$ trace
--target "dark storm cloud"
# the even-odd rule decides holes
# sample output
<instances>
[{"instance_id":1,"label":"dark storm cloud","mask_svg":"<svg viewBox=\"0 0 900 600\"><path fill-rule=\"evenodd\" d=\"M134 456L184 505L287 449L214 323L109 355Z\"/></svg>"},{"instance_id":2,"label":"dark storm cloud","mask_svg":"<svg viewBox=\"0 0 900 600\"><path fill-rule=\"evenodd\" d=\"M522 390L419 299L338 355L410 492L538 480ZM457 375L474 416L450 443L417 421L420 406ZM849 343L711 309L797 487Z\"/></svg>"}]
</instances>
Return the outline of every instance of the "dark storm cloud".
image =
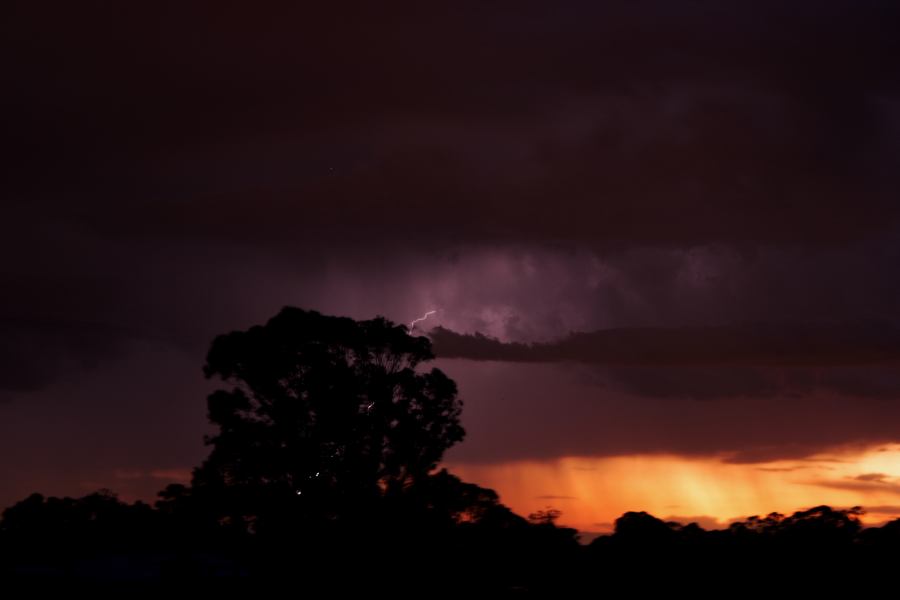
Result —
<instances>
[{"instance_id":1,"label":"dark storm cloud","mask_svg":"<svg viewBox=\"0 0 900 600\"><path fill-rule=\"evenodd\" d=\"M553 342L531 343L503 342L481 334L461 334L436 326L429 333L437 353L441 357L520 362L577 363L596 366L591 379L600 386L621 389L642 397L710 399L733 397L796 396L827 390L846 397L900 399L900 329L888 322L809 325L744 323L739 325L621 328L570 334Z\"/></svg>"},{"instance_id":2,"label":"dark storm cloud","mask_svg":"<svg viewBox=\"0 0 900 600\"><path fill-rule=\"evenodd\" d=\"M829 390L849 397L900 398L900 331L887 322L851 325L796 325L749 324L730 326L663 328L623 328L571 334L554 342L538 343L505 343L481 334L460 334L441 327L432 328L429 333L437 354L442 357L515 362L580 363L599 367L593 377L599 385L617 387L643 397L705 399L809 394L818 390Z\"/></svg>"},{"instance_id":3,"label":"dark storm cloud","mask_svg":"<svg viewBox=\"0 0 900 600\"><path fill-rule=\"evenodd\" d=\"M59 376L62 372L93 367L124 350L128 340L134 338L134 332L108 326L104 324L0 319L0 394L33 391L42 387Z\"/></svg>"},{"instance_id":4,"label":"dark storm cloud","mask_svg":"<svg viewBox=\"0 0 900 600\"><path fill-rule=\"evenodd\" d=\"M688 398L702 400L713 400L719 398L772 396L789 388L780 373L754 367L716 367L676 366L674 367L613 367L601 371L596 375L601 382L605 381L609 386L618 387L640 396L662 398Z\"/></svg>"},{"instance_id":5,"label":"dark storm cloud","mask_svg":"<svg viewBox=\"0 0 900 600\"><path fill-rule=\"evenodd\" d=\"M108 235L217 236L254 243L324 241L338 233L347 245L406 235L424 241L568 241L600 248L638 243L841 242L883 231L896 221L897 207L889 191L897 184L897 7L889 2L746 2L671 4L663 2L547 5L538 2L458 5L425 11L418 4L314 6L275 2L249 7L205 2L147 5L92 2L48 6L16 2L5 20L7 83L3 100L5 127L17 147L12 165L14 199L50 205ZM409 229L410 214L419 216L419 226Z\"/></svg>"},{"instance_id":6,"label":"dark storm cloud","mask_svg":"<svg viewBox=\"0 0 900 600\"><path fill-rule=\"evenodd\" d=\"M726 326L650 328L621 328L571 334L555 342L527 344L523 343L504 343L480 334L459 334L442 327L435 327L429 333L437 354L447 358L467 358L477 360L501 360L521 362L558 362L567 361L605 365L655 366L730 365L793 366L824 365L845 365L891 363L900 360L900 331L888 322L856 325L753 324Z\"/></svg>"},{"instance_id":7,"label":"dark storm cloud","mask_svg":"<svg viewBox=\"0 0 900 600\"><path fill-rule=\"evenodd\" d=\"M561 364L508 364L494 382L486 362L456 361L452 374L470 399L465 418L471 434L461 452L472 460L634 452L730 453L732 461L804 455L834 444L897 439L895 402L900 385L896 372L872 361L893 358L900 285L896 276L900 150L900 9L891 1L592 2L398 3L94 2L8 2L0 19L0 122L6 143L0 241L1 388L28 401L6 403L6 457L28 446L32 469L5 467L49 480L61 448L79 447L78 460L113 478L114 469L180 469L197 462L203 408L200 366L212 335L264 321L286 303L365 319L379 313L405 320L435 306L449 331L487 331L503 340L498 349L477 339L478 352L534 353L505 343L553 339L573 330L619 332L624 353L580 344L586 337L538 347L550 354L584 354L593 367L575 376ZM155 464L169 432L155 404L161 398L193 413L179 427L179 448ZM152 393L128 394L158 356L139 349L157 343L180 376L158 379ZM891 327L838 330L845 347L818 329L797 337L798 323L881 323ZM47 404L71 399L69 410L49 418ZM777 332L733 323L788 323ZM669 402L676 395L723 402ZM133 461L112 462L120 452L136 454ZM737 331L750 347L729 342ZM93 386L82 392L77 374Z\"/></svg>"},{"instance_id":8,"label":"dark storm cloud","mask_svg":"<svg viewBox=\"0 0 900 600\"><path fill-rule=\"evenodd\" d=\"M777 389L774 394L723 396L703 401L637 394L621 385L597 386L595 367L554 363L524 363L439 359L440 367L458 381L465 407L464 422L468 433L466 443L452 449L449 460L459 462L503 462L509 460L538 460L566 456L614 456L654 453L696 456L717 456L728 463L749 464L780 460L802 461L807 457L828 453L829 449L857 450L900 439L900 403L889 397L864 397L843 395L825 387L816 387L794 395L790 389Z\"/></svg>"},{"instance_id":9,"label":"dark storm cloud","mask_svg":"<svg viewBox=\"0 0 900 600\"><path fill-rule=\"evenodd\" d=\"M33 211L29 220L13 219L0 223L0 250L5 258L0 264L0 334L2 361L0 365L0 389L8 390L6 397L23 397L56 381L89 368L107 368L117 358L130 352L137 342L161 343L194 356L194 368L199 372L207 343L216 332L261 318L278 309L294 284L283 273L304 271L301 260L289 270L276 267L277 259L248 247L237 250L221 244L170 243L98 238L71 224L57 221L58 215L40 215ZM240 281L240 289L254 290L255 294L234 292Z\"/></svg>"}]
</instances>

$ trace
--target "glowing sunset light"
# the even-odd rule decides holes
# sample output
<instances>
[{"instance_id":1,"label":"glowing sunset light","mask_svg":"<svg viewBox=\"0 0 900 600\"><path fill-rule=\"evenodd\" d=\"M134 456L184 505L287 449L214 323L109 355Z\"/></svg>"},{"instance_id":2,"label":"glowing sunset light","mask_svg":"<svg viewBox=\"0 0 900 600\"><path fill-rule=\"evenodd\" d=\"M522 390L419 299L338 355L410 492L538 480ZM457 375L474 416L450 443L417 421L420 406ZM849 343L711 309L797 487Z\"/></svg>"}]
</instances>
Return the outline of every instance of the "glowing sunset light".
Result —
<instances>
[{"instance_id":1,"label":"glowing sunset light","mask_svg":"<svg viewBox=\"0 0 900 600\"><path fill-rule=\"evenodd\" d=\"M822 504L838 507L861 506L868 511L862 520L869 525L900 516L900 446L890 445L854 452L842 451L812 456L804 459L745 464L728 463L721 458L698 458L667 455L638 455L604 458L566 457L551 461L526 461L489 465L454 464L450 467L462 477L496 489L505 503L522 515L551 506L563 511L561 522L585 532L605 532L610 530L615 519L627 511L646 511L658 517L686 522L697 520L704 528L725 527L731 520L775 511L785 513Z\"/></svg>"}]
</instances>

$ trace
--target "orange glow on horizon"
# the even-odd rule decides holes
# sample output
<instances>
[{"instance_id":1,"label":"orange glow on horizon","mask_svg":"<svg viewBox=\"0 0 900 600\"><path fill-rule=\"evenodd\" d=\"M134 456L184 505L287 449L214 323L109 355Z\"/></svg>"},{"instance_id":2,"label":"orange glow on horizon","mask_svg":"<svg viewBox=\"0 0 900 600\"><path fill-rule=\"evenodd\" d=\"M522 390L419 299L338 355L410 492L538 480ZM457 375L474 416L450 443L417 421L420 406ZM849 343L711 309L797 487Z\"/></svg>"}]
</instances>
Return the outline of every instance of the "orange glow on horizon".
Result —
<instances>
[{"instance_id":1,"label":"orange glow on horizon","mask_svg":"<svg viewBox=\"0 0 900 600\"><path fill-rule=\"evenodd\" d=\"M684 522L696 521L705 528L726 527L732 520L774 512L787 513L822 504L843 508L859 505L868 510L862 521L872 526L900 516L900 445L884 445L870 449L836 451L800 459L748 464L733 464L716 457L688 457L668 455L638 455L602 458L566 457L550 461L526 461L487 465L450 463L447 468L464 480L495 489L505 504L522 516L551 506L562 511L561 523L584 532L610 532L615 519L628 511L646 511L660 518Z\"/></svg>"}]
</instances>

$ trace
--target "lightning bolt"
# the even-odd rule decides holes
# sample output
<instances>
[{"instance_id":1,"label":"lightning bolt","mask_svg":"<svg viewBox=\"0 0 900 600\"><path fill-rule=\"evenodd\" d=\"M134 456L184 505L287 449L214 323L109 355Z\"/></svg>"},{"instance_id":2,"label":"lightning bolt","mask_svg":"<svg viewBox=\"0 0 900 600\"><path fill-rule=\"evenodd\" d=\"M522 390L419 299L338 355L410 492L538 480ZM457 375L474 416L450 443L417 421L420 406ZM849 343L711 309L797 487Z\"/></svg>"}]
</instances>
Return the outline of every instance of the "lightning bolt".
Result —
<instances>
[{"instance_id":1,"label":"lightning bolt","mask_svg":"<svg viewBox=\"0 0 900 600\"><path fill-rule=\"evenodd\" d=\"M431 310L426 312L423 316L415 319L410 323L408 330L408 334L411 336L416 323L426 320L430 315L435 314L438 310Z\"/></svg>"}]
</instances>

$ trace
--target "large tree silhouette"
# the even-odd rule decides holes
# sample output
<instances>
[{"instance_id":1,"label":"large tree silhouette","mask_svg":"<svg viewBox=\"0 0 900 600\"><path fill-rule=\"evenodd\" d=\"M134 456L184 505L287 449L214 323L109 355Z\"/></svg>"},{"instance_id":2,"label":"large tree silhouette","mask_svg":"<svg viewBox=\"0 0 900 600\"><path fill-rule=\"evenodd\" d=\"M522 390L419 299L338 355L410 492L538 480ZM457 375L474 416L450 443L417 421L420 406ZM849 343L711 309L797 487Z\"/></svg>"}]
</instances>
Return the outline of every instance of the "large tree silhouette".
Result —
<instances>
[{"instance_id":1,"label":"large tree silhouette","mask_svg":"<svg viewBox=\"0 0 900 600\"><path fill-rule=\"evenodd\" d=\"M193 493L215 501L220 522L261 532L276 518L279 529L287 519L319 524L369 516L422 481L436 466L446 449L465 436L459 421L461 406L455 383L437 368L421 373L416 366L434 358L428 338L410 336L405 328L380 317L364 322L287 307L264 325L219 336L212 342L205 367L206 377L218 376L231 387L213 392L208 399L208 415L219 431L205 440L213 447L209 458L194 472Z\"/></svg>"}]
</instances>

